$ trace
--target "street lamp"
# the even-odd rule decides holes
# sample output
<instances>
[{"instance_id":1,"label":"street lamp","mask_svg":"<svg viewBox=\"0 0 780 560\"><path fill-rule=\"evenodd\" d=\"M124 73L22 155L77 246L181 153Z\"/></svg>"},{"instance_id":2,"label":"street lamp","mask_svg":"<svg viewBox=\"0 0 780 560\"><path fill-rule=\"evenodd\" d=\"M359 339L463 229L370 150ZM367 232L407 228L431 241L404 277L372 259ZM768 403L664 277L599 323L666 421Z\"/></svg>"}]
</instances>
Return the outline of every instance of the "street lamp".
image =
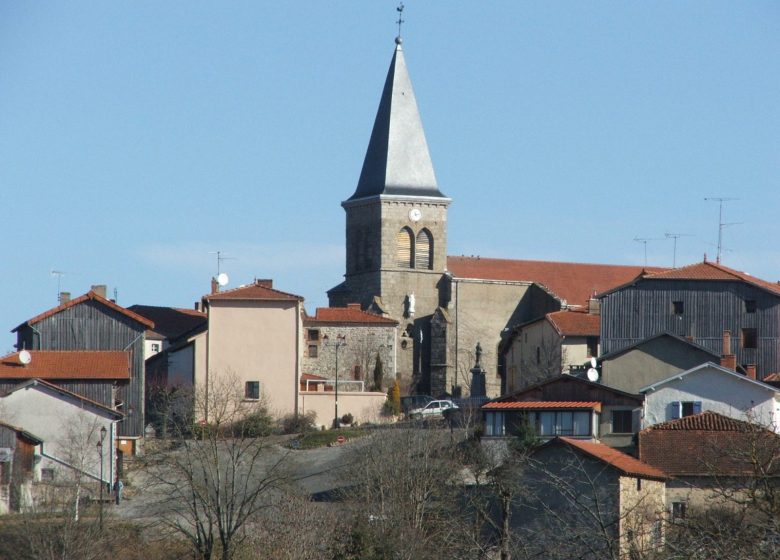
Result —
<instances>
[{"instance_id":1,"label":"street lamp","mask_svg":"<svg viewBox=\"0 0 780 560\"><path fill-rule=\"evenodd\" d=\"M103 477L104 479L103 444L107 431L104 425L100 430L100 439L97 444L100 460L100 473L99 504L99 526L101 533L103 529L103 488L104 484Z\"/></svg>"},{"instance_id":2,"label":"street lamp","mask_svg":"<svg viewBox=\"0 0 780 560\"><path fill-rule=\"evenodd\" d=\"M338 405L338 381L339 369L338 365L339 351L341 347L346 346L346 335L337 335L335 341L331 341L327 335L323 337L325 346L335 346L335 402L334 421L333 425L335 429L339 427Z\"/></svg>"}]
</instances>

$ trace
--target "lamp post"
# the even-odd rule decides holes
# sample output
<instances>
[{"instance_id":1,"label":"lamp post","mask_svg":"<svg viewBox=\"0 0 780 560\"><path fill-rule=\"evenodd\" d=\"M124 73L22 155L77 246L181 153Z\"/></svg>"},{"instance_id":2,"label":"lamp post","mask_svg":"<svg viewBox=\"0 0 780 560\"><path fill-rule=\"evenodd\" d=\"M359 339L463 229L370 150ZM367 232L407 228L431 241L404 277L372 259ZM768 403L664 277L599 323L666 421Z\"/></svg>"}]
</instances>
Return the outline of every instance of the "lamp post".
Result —
<instances>
[{"instance_id":1,"label":"lamp post","mask_svg":"<svg viewBox=\"0 0 780 560\"><path fill-rule=\"evenodd\" d=\"M338 365L339 351L341 347L346 346L346 335L337 335L335 341L331 341L327 335L324 335L324 341L326 346L335 346L335 398L334 421L333 425L335 429L339 427L338 404L338 380L339 370Z\"/></svg>"},{"instance_id":2,"label":"lamp post","mask_svg":"<svg viewBox=\"0 0 780 560\"><path fill-rule=\"evenodd\" d=\"M100 460L100 473L99 504L99 528L102 533L103 527L103 490L104 484L103 477L104 479L103 443L105 439L107 431L104 425L100 430L100 439L97 444Z\"/></svg>"}]
</instances>

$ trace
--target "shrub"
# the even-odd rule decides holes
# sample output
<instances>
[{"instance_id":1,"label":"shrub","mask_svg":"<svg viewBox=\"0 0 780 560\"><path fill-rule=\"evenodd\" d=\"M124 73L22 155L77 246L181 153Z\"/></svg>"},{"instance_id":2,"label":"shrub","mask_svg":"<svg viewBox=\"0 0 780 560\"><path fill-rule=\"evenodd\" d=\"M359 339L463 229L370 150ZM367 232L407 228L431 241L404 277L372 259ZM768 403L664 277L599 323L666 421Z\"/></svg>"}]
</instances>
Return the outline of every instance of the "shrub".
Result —
<instances>
[{"instance_id":1,"label":"shrub","mask_svg":"<svg viewBox=\"0 0 780 560\"><path fill-rule=\"evenodd\" d=\"M294 434L310 432L316 430L316 415L312 410L303 414L289 414L284 417L281 422L281 429L284 434Z\"/></svg>"},{"instance_id":2,"label":"shrub","mask_svg":"<svg viewBox=\"0 0 780 560\"><path fill-rule=\"evenodd\" d=\"M273 421L270 415L264 409L247 416L231 425L230 430L231 434L235 437L263 437L271 434L273 430Z\"/></svg>"},{"instance_id":3,"label":"shrub","mask_svg":"<svg viewBox=\"0 0 780 560\"><path fill-rule=\"evenodd\" d=\"M343 415L341 419L341 424L346 425L352 425L354 421L354 416L350 413L346 413L348 414Z\"/></svg>"}]
</instances>

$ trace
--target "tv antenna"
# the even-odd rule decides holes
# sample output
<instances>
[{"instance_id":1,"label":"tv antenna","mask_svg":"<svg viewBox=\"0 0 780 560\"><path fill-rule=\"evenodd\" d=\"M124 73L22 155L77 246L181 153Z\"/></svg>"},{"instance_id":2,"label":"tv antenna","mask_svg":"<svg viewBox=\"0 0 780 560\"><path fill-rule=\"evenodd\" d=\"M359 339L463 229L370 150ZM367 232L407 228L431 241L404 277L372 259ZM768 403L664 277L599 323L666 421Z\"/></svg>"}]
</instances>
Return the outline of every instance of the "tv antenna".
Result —
<instances>
[{"instance_id":1,"label":"tv antenna","mask_svg":"<svg viewBox=\"0 0 780 560\"><path fill-rule=\"evenodd\" d=\"M673 258L673 268L676 268L676 256L677 242L678 238L683 237L688 237L694 234L678 233L671 233L667 232L664 236L668 239L670 238L674 239Z\"/></svg>"},{"instance_id":2,"label":"tv antenna","mask_svg":"<svg viewBox=\"0 0 780 560\"><path fill-rule=\"evenodd\" d=\"M58 303L61 303L61 286L62 276L70 273L66 273L68 272L52 269L50 272L51 276L57 276L57 299Z\"/></svg>"},{"instance_id":3,"label":"tv antenna","mask_svg":"<svg viewBox=\"0 0 780 560\"><path fill-rule=\"evenodd\" d=\"M647 264L647 244L650 240L651 241L661 240L661 238L643 238L635 237L632 241L643 243L644 247L644 265L646 268Z\"/></svg>"},{"instance_id":4,"label":"tv antenna","mask_svg":"<svg viewBox=\"0 0 780 560\"><path fill-rule=\"evenodd\" d=\"M217 276L221 275L221 265L223 261L228 260L235 260L235 257L226 256L222 251L209 251L209 254L216 254L217 266Z\"/></svg>"},{"instance_id":5,"label":"tv antenna","mask_svg":"<svg viewBox=\"0 0 780 560\"><path fill-rule=\"evenodd\" d=\"M717 252L716 263L720 264L721 260L722 246L722 236L724 228L733 225L739 225L743 222L724 223L722 215L723 203L727 202L740 200L738 198L724 197L705 197L704 201L717 201L719 204L719 220L718 235Z\"/></svg>"}]
</instances>

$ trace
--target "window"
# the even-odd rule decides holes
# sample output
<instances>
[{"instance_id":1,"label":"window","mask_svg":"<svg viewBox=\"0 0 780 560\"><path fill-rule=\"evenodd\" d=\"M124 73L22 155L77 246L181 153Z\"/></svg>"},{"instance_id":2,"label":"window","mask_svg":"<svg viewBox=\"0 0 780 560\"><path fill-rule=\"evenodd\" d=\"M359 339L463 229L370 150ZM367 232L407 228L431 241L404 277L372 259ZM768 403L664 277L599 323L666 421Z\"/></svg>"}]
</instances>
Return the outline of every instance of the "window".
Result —
<instances>
[{"instance_id":1,"label":"window","mask_svg":"<svg viewBox=\"0 0 780 560\"><path fill-rule=\"evenodd\" d=\"M485 435L488 436L499 437L505 435L505 417L503 412L486 412L486 418Z\"/></svg>"},{"instance_id":2,"label":"window","mask_svg":"<svg viewBox=\"0 0 780 560\"><path fill-rule=\"evenodd\" d=\"M584 411L539 411L530 413L530 420L538 435L548 437L561 435L566 436L587 436L591 434L590 423L591 413Z\"/></svg>"},{"instance_id":3,"label":"window","mask_svg":"<svg viewBox=\"0 0 780 560\"><path fill-rule=\"evenodd\" d=\"M633 433L633 412L630 410L612 410L612 433Z\"/></svg>"},{"instance_id":4,"label":"window","mask_svg":"<svg viewBox=\"0 0 780 560\"><path fill-rule=\"evenodd\" d=\"M757 309L757 304L756 300L745 300L744 303L745 312L748 313L755 313Z\"/></svg>"},{"instance_id":5,"label":"window","mask_svg":"<svg viewBox=\"0 0 780 560\"><path fill-rule=\"evenodd\" d=\"M670 419L676 419L701 413L702 411L702 401L683 401L681 402L675 401L670 403L670 413L669 415Z\"/></svg>"},{"instance_id":6,"label":"window","mask_svg":"<svg viewBox=\"0 0 780 560\"><path fill-rule=\"evenodd\" d=\"M742 328L742 336L741 340L743 349L757 349L757 332L755 328Z\"/></svg>"},{"instance_id":7,"label":"window","mask_svg":"<svg viewBox=\"0 0 780 560\"><path fill-rule=\"evenodd\" d=\"M587 347L587 357L594 357L598 356L598 337L587 337L586 341Z\"/></svg>"},{"instance_id":8,"label":"window","mask_svg":"<svg viewBox=\"0 0 780 560\"><path fill-rule=\"evenodd\" d=\"M682 301L673 301L672 304L672 311L674 315L683 315L684 313L684 302Z\"/></svg>"},{"instance_id":9,"label":"window","mask_svg":"<svg viewBox=\"0 0 780 560\"><path fill-rule=\"evenodd\" d=\"M353 368L353 379L358 381L362 379L362 366L356 364Z\"/></svg>"},{"instance_id":10,"label":"window","mask_svg":"<svg viewBox=\"0 0 780 560\"><path fill-rule=\"evenodd\" d=\"M641 478L637 478L637 491L641 491L642 489L642 480Z\"/></svg>"},{"instance_id":11,"label":"window","mask_svg":"<svg viewBox=\"0 0 780 560\"><path fill-rule=\"evenodd\" d=\"M318 342L320 338L320 331L317 329L307 329L307 337L310 342Z\"/></svg>"},{"instance_id":12,"label":"window","mask_svg":"<svg viewBox=\"0 0 780 560\"><path fill-rule=\"evenodd\" d=\"M151 346L151 351L154 352L159 352L160 350L160 344L158 343L152 343Z\"/></svg>"},{"instance_id":13,"label":"window","mask_svg":"<svg viewBox=\"0 0 780 560\"><path fill-rule=\"evenodd\" d=\"M398 232L396 236L396 266L402 268L413 268L413 234L411 230L405 227Z\"/></svg>"},{"instance_id":14,"label":"window","mask_svg":"<svg viewBox=\"0 0 780 560\"><path fill-rule=\"evenodd\" d=\"M671 515L673 521L678 520L685 519L687 511L687 502L672 502Z\"/></svg>"},{"instance_id":15,"label":"window","mask_svg":"<svg viewBox=\"0 0 780 560\"><path fill-rule=\"evenodd\" d=\"M423 228L417 235L415 247L415 268L428 269L432 269L432 250L433 242L432 237L429 231Z\"/></svg>"},{"instance_id":16,"label":"window","mask_svg":"<svg viewBox=\"0 0 780 560\"><path fill-rule=\"evenodd\" d=\"M245 385L245 399L258 400L260 396L260 381L247 381Z\"/></svg>"},{"instance_id":17,"label":"window","mask_svg":"<svg viewBox=\"0 0 780 560\"><path fill-rule=\"evenodd\" d=\"M41 482L53 482L55 479L55 469L51 468L42 468L40 472Z\"/></svg>"},{"instance_id":18,"label":"window","mask_svg":"<svg viewBox=\"0 0 780 560\"><path fill-rule=\"evenodd\" d=\"M308 356L311 358L317 358L318 356L318 345L314 344L310 344L309 346L308 344Z\"/></svg>"}]
</instances>

